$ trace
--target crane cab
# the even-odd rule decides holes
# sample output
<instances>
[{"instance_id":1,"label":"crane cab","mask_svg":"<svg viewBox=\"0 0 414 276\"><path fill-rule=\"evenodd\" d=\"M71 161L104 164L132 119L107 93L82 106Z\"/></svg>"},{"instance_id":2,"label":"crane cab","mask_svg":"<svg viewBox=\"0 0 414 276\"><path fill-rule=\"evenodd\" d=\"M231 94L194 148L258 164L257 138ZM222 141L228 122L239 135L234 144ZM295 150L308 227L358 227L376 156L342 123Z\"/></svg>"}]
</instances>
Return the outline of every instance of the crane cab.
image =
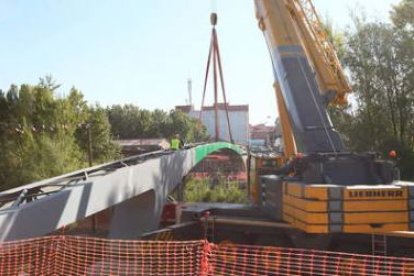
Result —
<instances>
[{"instance_id":1,"label":"crane cab","mask_svg":"<svg viewBox=\"0 0 414 276\"><path fill-rule=\"evenodd\" d=\"M260 201L260 182L261 176L268 175L275 175L278 169L282 167L284 163L284 158L282 155L273 153L268 154L254 153L250 153L248 157L248 186L249 198L252 204L258 205Z\"/></svg>"}]
</instances>

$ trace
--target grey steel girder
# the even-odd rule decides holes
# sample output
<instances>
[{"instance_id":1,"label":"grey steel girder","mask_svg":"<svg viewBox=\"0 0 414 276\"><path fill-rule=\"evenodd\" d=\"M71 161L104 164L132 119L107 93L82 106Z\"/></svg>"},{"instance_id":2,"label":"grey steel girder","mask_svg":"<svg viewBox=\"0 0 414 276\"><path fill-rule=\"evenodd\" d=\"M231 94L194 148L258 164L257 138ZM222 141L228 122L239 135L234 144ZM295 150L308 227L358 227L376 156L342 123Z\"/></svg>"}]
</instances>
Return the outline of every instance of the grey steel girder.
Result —
<instances>
[{"instance_id":1,"label":"grey steel girder","mask_svg":"<svg viewBox=\"0 0 414 276\"><path fill-rule=\"evenodd\" d=\"M175 152L160 152L141 157L130 158L58 177L42 181L0 193L0 199L24 192L26 197L30 192L39 188L44 192L29 202L20 203L16 201L0 209L0 242L34 237L44 235L108 208L114 207L111 223L109 237L114 238L138 238L142 233L155 230L158 225L161 212L167 197L197 163L196 147Z\"/></svg>"}]
</instances>

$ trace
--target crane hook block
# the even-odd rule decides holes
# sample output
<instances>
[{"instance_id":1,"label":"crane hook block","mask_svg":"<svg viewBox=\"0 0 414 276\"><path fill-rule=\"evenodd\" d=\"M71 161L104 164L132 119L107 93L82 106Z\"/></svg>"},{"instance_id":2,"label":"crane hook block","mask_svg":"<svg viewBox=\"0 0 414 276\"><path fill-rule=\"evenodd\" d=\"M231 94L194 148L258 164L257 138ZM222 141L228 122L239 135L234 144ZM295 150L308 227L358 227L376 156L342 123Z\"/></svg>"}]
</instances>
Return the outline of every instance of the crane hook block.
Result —
<instances>
[{"instance_id":1,"label":"crane hook block","mask_svg":"<svg viewBox=\"0 0 414 276\"><path fill-rule=\"evenodd\" d=\"M217 25L217 13L211 13L210 17L210 21L212 25L213 26Z\"/></svg>"}]
</instances>

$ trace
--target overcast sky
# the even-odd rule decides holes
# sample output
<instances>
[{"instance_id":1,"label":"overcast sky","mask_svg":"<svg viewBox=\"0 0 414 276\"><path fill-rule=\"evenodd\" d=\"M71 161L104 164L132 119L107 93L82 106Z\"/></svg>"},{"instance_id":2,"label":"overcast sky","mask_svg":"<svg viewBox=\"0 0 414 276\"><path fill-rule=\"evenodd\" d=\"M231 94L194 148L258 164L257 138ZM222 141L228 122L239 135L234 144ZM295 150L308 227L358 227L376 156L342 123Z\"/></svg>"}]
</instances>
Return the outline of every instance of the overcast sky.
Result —
<instances>
[{"instance_id":1,"label":"overcast sky","mask_svg":"<svg viewBox=\"0 0 414 276\"><path fill-rule=\"evenodd\" d=\"M170 110L176 105L185 104L187 97L187 77L193 80L193 102L199 109L210 36L209 14L213 5L208 1L192 0L59 0L0 0L0 89L7 90L11 83L19 84L24 83L36 84L41 76L52 74L57 81L63 85L58 93L66 94L73 85L81 90L89 102L104 105L132 103L144 108ZM249 104L251 123L273 122L277 115L275 98L272 87L273 79L271 66L265 42L255 20L252 0L217 0L216 8L219 15L218 32L228 99L231 104ZM385 21L392 4L397 4L398 0L314 0L314 4L322 17L329 17L337 28L345 28L352 23L349 15L351 10L364 11L368 16ZM213 102L209 96L207 103Z\"/></svg>"}]
</instances>

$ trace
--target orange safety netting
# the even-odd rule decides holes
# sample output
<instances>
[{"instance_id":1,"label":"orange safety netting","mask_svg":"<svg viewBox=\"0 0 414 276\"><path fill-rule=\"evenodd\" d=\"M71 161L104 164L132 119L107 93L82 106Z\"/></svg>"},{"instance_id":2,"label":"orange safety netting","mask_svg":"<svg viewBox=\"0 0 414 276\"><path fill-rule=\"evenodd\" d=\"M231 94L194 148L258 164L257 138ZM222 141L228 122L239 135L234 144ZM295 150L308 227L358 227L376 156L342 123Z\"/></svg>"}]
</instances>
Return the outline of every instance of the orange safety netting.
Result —
<instances>
[{"instance_id":1,"label":"orange safety netting","mask_svg":"<svg viewBox=\"0 0 414 276\"><path fill-rule=\"evenodd\" d=\"M216 245L201 241L160 242L155 241L107 240L98 238L67 236L50 236L40 238L4 243L0 245L0 275L11 275L15 276L32 275L155 275L251 275L389 275L414 275L414 259L372 256L296 249L228 244Z\"/></svg>"},{"instance_id":2,"label":"orange safety netting","mask_svg":"<svg viewBox=\"0 0 414 276\"><path fill-rule=\"evenodd\" d=\"M201 269L206 270L201 262L205 262L204 246L207 244L203 241L177 242L137 241L125 240L109 240L86 237L64 236L50 236L41 238L4 243L0 247L0 275L20 276L27 275L143 275L164 275L168 276L181 275L201 275Z\"/></svg>"},{"instance_id":3,"label":"orange safety netting","mask_svg":"<svg viewBox=\"0 0 414 276\"><path fill-rule=\"evenodd\" d=\"M209 260L210 271L208 275L247 275L251 276L268 275L350 275L354 276L365 275L414 275L414 259L406 258L375 256L341 253L311 250L239 245L228 244L219 246L211 252Z\"/></svg>"}]
</instances>

